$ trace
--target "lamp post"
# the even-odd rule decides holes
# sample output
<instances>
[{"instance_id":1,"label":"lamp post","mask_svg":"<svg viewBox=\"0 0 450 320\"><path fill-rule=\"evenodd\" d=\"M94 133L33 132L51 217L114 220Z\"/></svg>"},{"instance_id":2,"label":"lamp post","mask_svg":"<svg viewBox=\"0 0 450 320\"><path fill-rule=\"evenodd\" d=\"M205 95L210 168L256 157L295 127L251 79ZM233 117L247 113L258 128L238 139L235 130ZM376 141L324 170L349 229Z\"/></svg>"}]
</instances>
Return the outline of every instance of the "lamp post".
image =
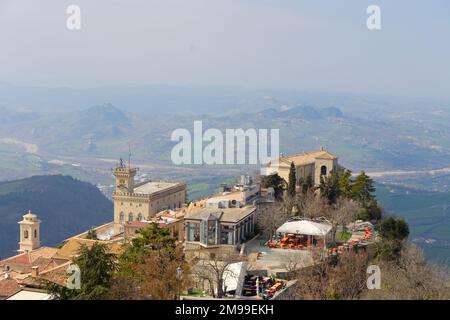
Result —
<instances>
[{"instance_id":1,"label":"lamp post","mask_svg":"<svg viewBox=\"0 0 450 320\"><path fill-rule=\"evenodd\" d=\"M180 299L180 293L181 281L183 273L183 270L180 265L176 270L177 287L177 300Z\"/></svg>"}]
</instances>

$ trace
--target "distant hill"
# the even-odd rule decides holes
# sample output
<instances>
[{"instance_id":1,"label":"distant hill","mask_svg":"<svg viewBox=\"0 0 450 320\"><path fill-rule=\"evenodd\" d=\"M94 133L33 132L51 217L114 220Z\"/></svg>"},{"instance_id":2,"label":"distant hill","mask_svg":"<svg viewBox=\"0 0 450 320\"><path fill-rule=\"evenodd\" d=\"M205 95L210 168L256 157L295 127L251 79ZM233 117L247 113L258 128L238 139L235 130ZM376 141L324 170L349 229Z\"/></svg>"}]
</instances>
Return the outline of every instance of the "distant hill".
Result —
<instances>
[{"instance_id":1,"label":"distant hill","mask_svg":"<svg viewBox=\"0 0 450 320\"><path fill-rule=\"evenodd\" d=\"M68 119L67 123L67 127L63 134L67 134L70 139L77 138L88 137L96 138L115 137L121 134L125 130L131 126L131 121L121 110L111 104L105 104L88 108L88 109L73 113Z\"/></svg>"},{"instance_id":2,"label":"distant hill","mask_svg":"<svg viewBox=\"0 0 450 320\"><path fill-rule=\"evenodd\" d=\"M345 117L343 113L338 107L316 108L317 107L306 105L308 106L297 106L285 109L280 109L272 108L261 111L259 115L268 117L273 118L273 117L282 118L296 118L310 120L317 120L327 118L340 118Z\"/></svg>"},{"instance_id":3,"label":"distant hill","mask_svg":"<svg viewBox=\"0 0 450 320\"><path fill-rule=\"evenodd\" d=\"M0 182L0 257L3 258L14 254L18 247L19 235L19 227L17 223L28 210L32 210L42 222L41 227L41 240L43 245L54 246L70 236L80 233L92 226L96 226L112 220L113 205L96 187L88 183L77 180L69 176L54 175L34 176L29 178L12 181Z\"/></svg>"}]
</instances>

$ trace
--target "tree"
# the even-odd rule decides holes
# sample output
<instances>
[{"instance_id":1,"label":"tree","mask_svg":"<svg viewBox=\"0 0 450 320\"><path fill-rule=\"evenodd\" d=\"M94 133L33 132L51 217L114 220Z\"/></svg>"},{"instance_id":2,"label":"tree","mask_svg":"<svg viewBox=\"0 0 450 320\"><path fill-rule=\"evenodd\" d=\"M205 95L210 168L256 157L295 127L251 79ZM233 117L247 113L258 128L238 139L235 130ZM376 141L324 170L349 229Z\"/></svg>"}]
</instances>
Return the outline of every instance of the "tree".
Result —
<instances>
[{"instance_id":1,"label":"tree","mask_svg":"<svg viewBox=\"0 0 450 320\"><path fill-rule=\"evenodd\" d=\"M279 227L285 222L287 221L290 216L290 212L287 211L284 207L282 203L264 203L260 206L257 218L257 223L258 229L262 231L265 235L269 237L270 241L271 241L276 230Z\"/></svg>"},{"instance_id":2,"label":"tree","mask_svg":"<svg viewBox=\"0 0 450 320\"><path fill-rule=\"evenodd\" d=\"M285 186L285 182L283 178L282 178L276 173L269 175L262 178L261 185L264 188L268 188L272 187L274 190L275 194L275 198L276 200L280 200L282 199Z\"/></svg>"},{"instance_id":3,"label":"tree","mask_svg":"<svg viewBox=\"0 0 450 320\"><path fill-rule=\"evenodd\" d=\"M313 219L321 217L328 216L328 211L330 208L326 199L317 194L310 190L302 199L300 206L300 211L305 218Z\"/></svg>"},{"instance_id":4,"label":"tree","mask_svg":"<svg viewBox=\"0 0 450 320\"><path fill-rule=\"evenodd\" d=\"M355 220L357 216L361 209L361 206L356 202L348 198L342 197L338 199L334 212L335 218L338 225L342 225L342 229L345 233L347 225Z\"/></svg>"},{"instance_id":5,"label":"tree","mask_svg":"<svg viewBox=\"0 0 450 320\"><path fill-rule=\"evenodd\" d=\"M106 245L95 242L90 248L84 245L80 248L80 255L74 259L74 263L80 268L81 274L81 288L79 289L70 290L55 284L49 284L48 289L49 291L55 299L62 299L92 300L107 299L108 297L110 284L114 272L117 268L115 255L110 253Z\"/></svg>"},{"instance_id":6,"label":"tree","mask_svg":"<svg viewBox=\"0 0 450 320\"><path fill-rule=\"evenodd\" d=\"M372 179L362 171L356 178L352 185L351 191L353 198L359 202L365 209L371 200L372 202L375 198L373 194L376 190L373 184L374 184Z\"/></svg>"},{"instance_id":7,"label":"tree","mask_svg":"<svg viewBox=\"0 0 450 320\"><path fill-rule=\"evenodd\" d=\"M369 290L364 298L374 300L446 300L450 299L450 275L448 267L432 265L429 264L420 249L411 243L407 242L402 248L396 261L383 261L379 262L382 273L381 290Z\"/></svg>"},{"instance_id":8,"label":"tree","mask_svg":"<svg viewBox=\"0 0 450 320\"><path fill-rule=\"evenodd\" d=\"M313 251L315 264L313 266L301 269L298 273L296 294L295 298L305 300L338 300L358 299L364 294L366 286L368 257L365 253L346 252L340 255L334 265L328 257L321 252Z\"/></svg>"},{"instance_id":9,"label":"tree","mask_svg":"<svg viewBox=\"0 0 450 320\"><path fill-rule=\"evenodd\" d=\"M409 229L408 225L404 219L397 219L391 216L381 221L379 227L380 234L382 238L379 242L376 243L376 256L379 260L390 261L396 261L399 259L402 248L403 250L404 243L407 238L409 234Z\"/></svg>"},{"instance_id":10,"label":"tree","mask_svg":"<svg viewBox=\"0 0 450 320\"><path fill-rule=\"evenodd\" d=\"M111 290L111 296L115 299L156 299L160 300L173 299L178 295L178 292L186 288L190 282L189 267L184 258L182 248L176 245L176 238L172 237L168 229L162 228L156 223L152 223L146 228L137 231L140 237L135 238L120 257L119 271L114 278ZM184 270L182 279L178 279L176 270L180 267Z\"/></svg>"},{"instance_id":11,"label":"tree","mask_svg":"<svg viewBox=\"0 0 450 320\"><path fill-rule=\"evenodd\" d=\"M338 180L340 192L342 196L348 198L352 198L352 184L353 182L351 178L352 174L353 173L349 170L345 169L342 174L339 175L339 179Z\"/></svg>"},{"instance_id":12,"label":"tree","mask_svg":"<svg viewBox=\"0 0 450 320\"><path fill-rule=\"evenodd\" d=\"M207 282L212 296L221 299L224 295L224 284L227 277L237 277L229 266L232 264L243 260L237 254L233 253L216 254L212 256L206 253L204 255L193 268L192 272L197 281L203 282Z\"/></svg>"},{"instance_id":13,"label":"tree","mask_svg":"<svg viewBox=\"0 0 450 320\"><path fill-rule=\"evenodd\" d=\"M289 174L289 178L287 191L289 196L294 197L296 193L296 169L294 163L295 162L291 162Z\"/></svg>"},{"instance_id":14,"label":"tree","mask_svg":"<svg viewBox=\"0 0 450 320\"><path fill-rule=\"evenodd\" d=\"M407 238L409 234L409 227L407 223L403 218L397 219L391 216L382 221L380 225L380 233L383 238L389 240L403 240Z\"/></svg>"},{"instance_id":15,"label":"tree","mask_svg":"<svg viewBox=\"0 0 450 320\"><path fill-rule=\"evenodd\" d=\"M321 195L327 199L330 204L334 204L337 200L340 195L339 181L339 177L337 173L333 172L331 172L331 173L328 177L326 176L321 176L320 181L320 189Z\"/></svg>"}]
</instances>

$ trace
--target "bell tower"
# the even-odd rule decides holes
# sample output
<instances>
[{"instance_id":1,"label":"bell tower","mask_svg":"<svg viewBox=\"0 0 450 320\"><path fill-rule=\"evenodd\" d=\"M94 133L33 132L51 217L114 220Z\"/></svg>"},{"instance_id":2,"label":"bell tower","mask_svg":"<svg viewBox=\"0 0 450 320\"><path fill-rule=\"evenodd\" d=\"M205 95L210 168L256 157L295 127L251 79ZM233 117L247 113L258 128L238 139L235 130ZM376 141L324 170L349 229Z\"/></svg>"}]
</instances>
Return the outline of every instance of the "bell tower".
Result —
<instances>
[{"instance_id":1,"label":"bell tower","mask_svg":"<svg viewBox=\"0 0 450 320\"><path fill-rule=\"evenodd\" d=\"M23 220L17 223L20 225L20 237L19 248L18 252L21 253L31 251L40 247L40 227L41 221L36 217L38 216L30 211L23 216Z\"/></svg>"},{"instance_id":2,"label":"bell tower","mask_svg":"<svg viewBox=\"0 0 450 320\"><path fill-rule=\"evenodd\" d=\"M119 163L115 169L113 173L115 177L115 192L122 193L133 193L134 187L134 178L137 172L137 168L133 168L129 165L125 166L122 159L120 159Z\"/></svg>"}]
</instances>

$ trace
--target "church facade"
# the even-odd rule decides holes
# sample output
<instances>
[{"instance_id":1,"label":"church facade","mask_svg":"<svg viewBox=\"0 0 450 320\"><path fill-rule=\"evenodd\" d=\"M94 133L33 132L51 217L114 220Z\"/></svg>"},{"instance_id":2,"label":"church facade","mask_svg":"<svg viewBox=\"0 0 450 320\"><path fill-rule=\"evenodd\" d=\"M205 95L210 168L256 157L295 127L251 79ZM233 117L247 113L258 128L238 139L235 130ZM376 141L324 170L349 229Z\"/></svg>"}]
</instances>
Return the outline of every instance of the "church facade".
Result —
<instances>
[{"instance_id":1,"label":"church facade","mask_svg":"<svg viewBox=\"0 0 450 320\"><path fill-rule=\"evenodd\" d=\"M320 176L329 176L332 171L338 171L338 157L335 155L322 148L320 150L287 156L282 155L278 158L269 162L266 169L266 173L269 174L277 173L281 177L288 183L291 163L294 163L296 171L296 176L297 186L301 185L301 181L306 181L310 179L315 186L320 185Z\"/></svg>"}]
</instances>

